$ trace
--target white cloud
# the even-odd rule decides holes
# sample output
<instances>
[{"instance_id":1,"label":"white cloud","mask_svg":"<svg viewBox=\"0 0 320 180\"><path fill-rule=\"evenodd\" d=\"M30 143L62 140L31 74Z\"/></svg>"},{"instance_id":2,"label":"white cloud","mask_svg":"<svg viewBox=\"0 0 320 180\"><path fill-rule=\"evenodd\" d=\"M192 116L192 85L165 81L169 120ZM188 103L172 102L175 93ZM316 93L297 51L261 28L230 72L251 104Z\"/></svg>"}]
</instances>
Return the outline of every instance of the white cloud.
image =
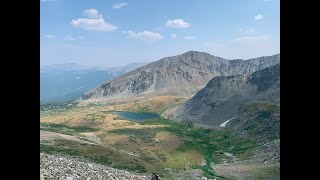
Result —
<instances>
[{"instance_id":1,"label":"white cloud","mask_svg":"<svg viewBox=\"0 0 320 180\"><path fill-rule=\"evenodd\" d=\"M52 38L50 39L55 38L57 37L53 35L45 35L46 38Z\"/></svg>"},{"instance_id":2,"label":"white cloud","mask_svg":"<svg viewBox=\"0 0 320 180\"><path fill-rule=\"evenodd\" d=\"M89 31L105 32L108 31L114 31L119 28L118 27L109 23L105 22L106 21L102 18L93 19L87 18L77 18L79 19L74 19L71 21L71 25L76 28L78 28Z\"/></svg>"},{"instance_id":3,"label":"white cloud","mask_svg":"<svg viewBox=\"0 0 320 180\"><path fill-rule=\"evenodd\" d=\"M127 34L127 37L130 38L138 39L143 40L154 42L163 39L163 36L160 34L149 31L137 32L135 32L130 30L128 31L123 31L123 33Z\"/></svg>"},{"instance_id":4,"label":"white cloud","mask_svg":"<svg viewBox=\"0 0 320 180\"><path fill-rule=\"evenodd\" d=\"M114 9L119 9L123 7L123 6L127 6L129 4L127 3L119 3L115 4L111 7Z\"/></svg>"},{"instance_id":5,"label":"white cloud","mask_svg":"<svg viewBox=\"0 0 320 180\"><path fill-rule=\"evenodd\" d=\"M170 34L171 39L176 39L177 35L176 37L176 34Z\"/></svg>"},{"instance_id":6,"label":"white cloud","mask_svg":"<svg viewBox=\"0 0 320 180\"><path fill-rule=\"evenodd\" d=\"M64 40L68 41L72 41L77 40L75 38L70 35L68 35L64 37Z\"/></svg>"},{"instance_id":7,"label":"white cloud","mask_svg":"<svg viewBox=\"0 0 320 180\"><path fill-rule=\"evenodd\" d=\"M263 17L263 15L259 14L253 17L255 18L253 19L257 20L261 20Z\"/></svg>"},{"instance_id":8,"label":"white cloud","mask_svg":"<svg viewBox=\"0 0 320 180\"><path fill-rule=\"evenodd\" d=\"M84 40L86 38L83 36L79 36L78 39L80 40Z\"/></svg>"},{"instance_id":9,"label":"white cloud","mask_svg":"<svg viewBox=\"0 0 320 180\"><path fill-rule=\"evenodd\" d=\"M184 39L187 40L195 40L196 38L196 36L185 36Z\"/></svg>"},{"instance_id":10,"label":"white cloud","mask_svg":"<svg viewBox=\"0 0 320 180\"><path fill-rule=\"evenodd\" d=\"M89 18L99 18L103 17L102 14L99 14L98 10L94 9L86 9L85 11L84 9L83 15L88 17Z\"/></svg>"},{"instance_id":11,"label":"white cloud","mask_svg":"<svg viewBox=\"0 0 320 180\"><path fill-rule=\"evenodd\" d=\"M105 22L105 21L102 17L104 16L97 11L99 10L93 9L87 9L83 11L83 15L89 17L87 18L83 18L73 19L70 24L74 27L89 31L96 31L101 32L110 31L114 31L119 28L118 27L109 23Z\"/></svg>"},{"instance_id":12,"label":"white cloud","mask_svg":"<svg viewBox=\"0 0 320 180\"><path fill-rule=\"evenodd\" d=\"M172 20L168 20L165 25L167 26L165 27L174 28L186 28L190 27L190 25L187 21L186 23L183 19L176 19Z\"/></svg>"}]
</instances>

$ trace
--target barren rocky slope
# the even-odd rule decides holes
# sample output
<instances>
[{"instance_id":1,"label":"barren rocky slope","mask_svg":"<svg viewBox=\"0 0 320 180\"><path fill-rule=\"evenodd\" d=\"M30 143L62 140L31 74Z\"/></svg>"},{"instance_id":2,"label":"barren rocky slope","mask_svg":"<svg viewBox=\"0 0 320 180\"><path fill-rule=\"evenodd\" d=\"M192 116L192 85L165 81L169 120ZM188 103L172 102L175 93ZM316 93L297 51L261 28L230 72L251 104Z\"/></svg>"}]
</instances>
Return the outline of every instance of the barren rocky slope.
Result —
<instances>
[{"instance_id":1,"label":"barren rocky slope","mask_svg":"<svg viewBox=\"0 0 320 180\"><path fill-rule=\"evenodd\" d=\"M201 90L193 97L177 108L165 113L166 116L177 121L191 121L200 124L214 126L218 126L227 121L233 121L233 119L237 118L239 108L246 103L261 102L271 102L279 100L280 96L280 64L278 64L256 72L251 75L243 75L221 76L213 78L207 85L206 87Z\"/></svg>"},{"instance_id":2,"label":"barren rocky slope","mask_svg":"<svg viewBox=\"0 0 320 180\"><path fill-rule=\"evenodd\" d=\"M124 98L148 94L184 96L190 96L195 94L199 90L203 88L213 77L220 76L225 76L243 74L249 74L262 69L276 64L280 62L280 54L269 56L256 58L248 60L228 60L208 54L208 53L194 51L190 51L183 54L171 57L167 57L134 70L105 83L100 86L85 93L81 98L82 101L97 101L107 99Z\"/></svg>"},{"instance_id":3,"label":"barren rocky slope","mask_svg":"<svg viewBox=\"0 0 320 180\"><path fill-rule=\"evenodd\" d=\"M69 156L58 154L50 154L40 153L40 180L50 179L69 180L76 180L80 179L93 180L97 179L118 180L155 180L160 177L156 173L152 174L142 174L134 173L123 170L112 168L104 165L93 163L87 160L82 158ZM190 180L209 180L209 179L201 175L203 173L199 170L189 170L182 173L178 173L172 174L172 179L183 180L187 179ZM160 179L166 180L166 178L162 178Z\"/></svg>"},{"instance_id":4,"label":"barren rocky slope","mask_svg":"<svg viewBox=\"0 0 320 180\"><path fill-rule=\"evenodd\" d=\"M64 180L83 179L102 179L133 180L149 180L152 178L149 176L132 173L124 170L120 170L105 166L89 162L83 159L75 158L68 156L59 155L55 155L40 153L40 179L60 179Z\"/></svg>"}]
</instances>

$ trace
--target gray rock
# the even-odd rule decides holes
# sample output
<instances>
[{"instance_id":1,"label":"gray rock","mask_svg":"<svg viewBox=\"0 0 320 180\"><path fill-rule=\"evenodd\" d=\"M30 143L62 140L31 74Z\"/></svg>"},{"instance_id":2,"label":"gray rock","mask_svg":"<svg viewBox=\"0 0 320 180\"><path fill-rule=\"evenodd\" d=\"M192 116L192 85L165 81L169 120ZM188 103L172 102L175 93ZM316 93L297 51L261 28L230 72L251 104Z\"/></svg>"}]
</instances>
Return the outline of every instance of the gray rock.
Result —
<instances>
[{"instance_id":1,"label":"gray rock","mask_svg":"<svg viewBox=\"0 0 320 180\"><path fill-rule=\"evenodd\" d=\"M246 60L236 59L238 60L228 60L205 53L194 51L190 51L183 54L171 57L167 57L134 70L107 82L98 87L87 92L81 97L81 101L90 100L102 101L108 99L121 99L145 94L152 95L165 95L188 96L194 95L197 91L205 86L213 77L220 76L224 76L242 74L250 74L256 71L276 64L280 62L280 54Z\"/></svg>"},{"instance_id":2,"label":"gray rock","mask_svg":"<svg viewBox=\"0 0 320 180\"><path fill-rule=\"evenodd\" d=\"M172 169L170 168L164 168L164 170L167 171L165 172L170 174L173 173Z\"/></svg>"},{"instance_id":3,"label":"gray rock","mask_svg":"<svg viewBox=\"0 0 320 180\"><path fill-rule=\"evenodd\" d=\"M171 111L168 111L164 116L170 116L175 120L179 122L184 121L191 121L197 124L201 124L219 128L221 124L226 123L227 127L234 122L238 115L240 107L246 103L257 102L271 102L280 98L280 64L279 64L260 70L248 75L219 76L214 78L201 90L197 94L177 108Z\"/></svg>"},{"instance_id":4,"label":"gray rock","mask_svg":"<svg viewBox=\"0 0 320 180\"><path fill-rule=\"evenodd\" d=\"M93 179L108 179L127 180L132 179L149 180L152 176L147 176L143 174L132 173L127 171L115 169L110 167L90 162L84 159L76 158L68 156L60 155L55 155L40 153L40 179L54 179L69 180L84 179L88 180ZM72 167L68 166L72 163Z\"/></svg>"}]
</instances>

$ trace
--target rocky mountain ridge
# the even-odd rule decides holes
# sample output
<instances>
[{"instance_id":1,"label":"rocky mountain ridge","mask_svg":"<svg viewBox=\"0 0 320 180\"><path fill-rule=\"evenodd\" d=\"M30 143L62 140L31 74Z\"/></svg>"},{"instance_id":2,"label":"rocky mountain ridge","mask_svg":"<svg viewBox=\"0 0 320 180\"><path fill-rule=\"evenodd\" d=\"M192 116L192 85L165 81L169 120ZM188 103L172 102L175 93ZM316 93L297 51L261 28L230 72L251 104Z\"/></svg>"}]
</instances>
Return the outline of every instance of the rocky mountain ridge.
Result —
<instances>
[{"instance_id":1,"label":"rocky mountain ridge","mask_svg":"<svg viewBox=\"0 0 320 180\"><path fill-rule=\"evenodd\" d=\"M180 122L183 121L190 121L201 124L212 126L218 126L237 117L239 109L243 104L257 102L273 102L280 99L280 64L278 64L255 72L250 75L219 76L214 78L208 83L206 87L199 91L197 94L180 106L165 113L165 116Z\"/></svg>"},{"instance_id":2,"label":"rocky mountain ridge","mask_svg":"<svg viewBox=\"0 0 320 180\"><path fill-rule=\"evenodd\" d=\"M213 77L220 76L225 76L243 74L250 74L256 71L276 64L280 62L280 54L244 60L239 59L235 60L227 60L207 53L194 51L190 51L183 54L171 57L167 57L136 69L116 78L106 82L100 86L89 91L82 95L81 101L100 100L126 98L141 95L155 95L191 96L204 87Z\"/></svg>"}]
</instances>

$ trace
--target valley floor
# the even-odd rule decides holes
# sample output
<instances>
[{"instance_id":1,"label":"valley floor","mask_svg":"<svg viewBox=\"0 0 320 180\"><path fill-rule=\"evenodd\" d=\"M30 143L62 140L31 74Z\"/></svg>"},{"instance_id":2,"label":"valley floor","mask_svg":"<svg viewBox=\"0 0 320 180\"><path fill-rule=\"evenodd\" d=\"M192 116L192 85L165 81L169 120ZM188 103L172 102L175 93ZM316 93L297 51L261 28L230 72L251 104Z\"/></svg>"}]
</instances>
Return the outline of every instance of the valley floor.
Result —
<instances>
[{"instance_id":1,"label":"valley floor","mask_svg":"<svg viewBox=\"0 0 320 180\"><path fill-rule=\"evenodd\" d=\"M253 161L254 154L262 145L253 138L241 138L226 130L213 130L194 127L190 124L177 123L167 119L159 118L143 122L133 122L117 118L119 117L111 112L116 110L129 111L147 110L145 108L122 105L90 105L81 107L74 104L67 105L42 107L41 114L40 133L41 167L43 176L57 176L67 178L71 174L76 180L78 176L91 177L90 172L98 172L99 177L111 177L112 171L125 179L131 177L143 179L149 177L154 173L158 174L164 179L258 179L270 177L277 180L278 163L270 161L264 163L262 156ZM86 162L80 163L78 158L85 158ZM81 174L81 169L88 169L87 173ZM100 179L93 175L91 179ZM61 167L56 166L60 163ZM247 164L241 162L248 162Z\"/></svg>"}]
</instances>

